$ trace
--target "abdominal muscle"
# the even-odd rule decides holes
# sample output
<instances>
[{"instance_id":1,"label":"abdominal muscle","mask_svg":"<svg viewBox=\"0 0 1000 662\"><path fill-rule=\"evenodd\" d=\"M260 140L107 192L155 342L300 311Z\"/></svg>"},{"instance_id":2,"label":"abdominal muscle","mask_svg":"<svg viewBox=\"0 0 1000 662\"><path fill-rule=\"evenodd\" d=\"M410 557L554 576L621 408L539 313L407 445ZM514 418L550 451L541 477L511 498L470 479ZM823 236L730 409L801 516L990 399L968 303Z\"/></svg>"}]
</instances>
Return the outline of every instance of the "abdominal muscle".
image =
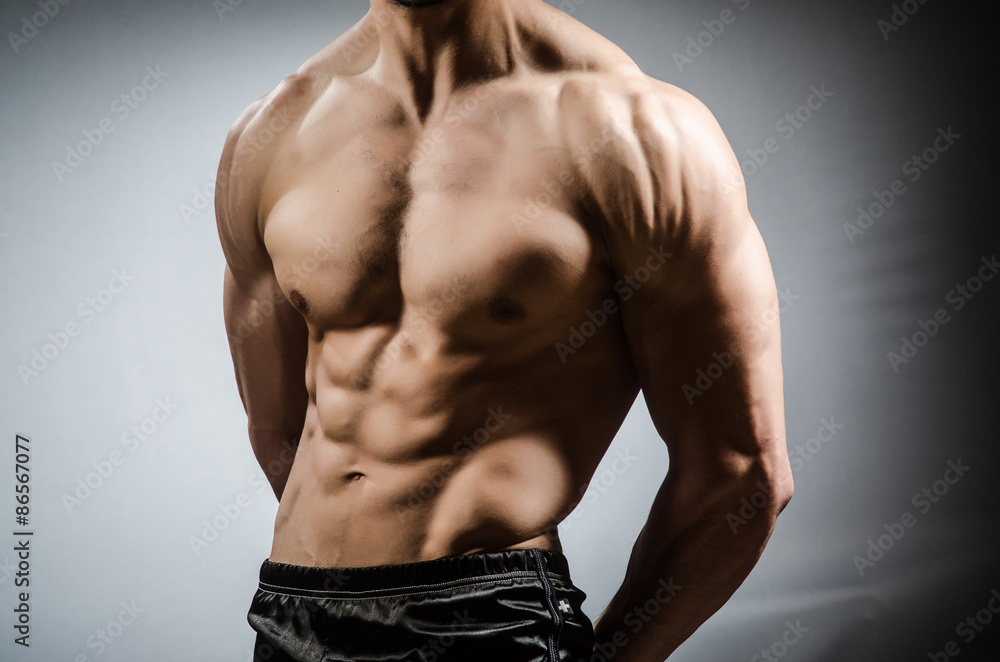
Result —
<instances>
[{"instance_id":1,"label":"abdominal muscle","mask_svg":"<svg viewBox=\"0 0 1000 662\"><path fill-rule=\"evenodd\" d=\"M310 359L309 370L318 370L307 381L311 397L302 435L278 511L270 561L318 567L356 567L411 562L474 552L518 548L561 549L555 526L573 505L582 485L586 485L607 444L592 449L568 448L542 430L548 410L536 395L540 376L517 366L504 378L492 373L488 383L469 377L475 369L448 367L448 360L399 359L362 390L350 387L341 370L329 371ZM578 454L571 464L570 452Z\"/></svg>"},{"instance_id":2,"label":"abdominal muscle","mask_svg":"<svg viewBox=\"0 0 1000 662\"><path fill-rule=\"evenodd\" d=\"M328 439L314 438L301 444L279 508L270 560L298 565L354 567L418 561L465 553L523 547L561 550L554 528L561 504L572 490L553 487L559 480L530 484L496 469L516 463L525 448L542 445L523 439L504 440L464 461L446 458L433 458L408 467L364 459L324 474L310 467L316 456L342 444ZM534 512L526 513L521 510L527 503Z\"/></svg>"}]
</instances>

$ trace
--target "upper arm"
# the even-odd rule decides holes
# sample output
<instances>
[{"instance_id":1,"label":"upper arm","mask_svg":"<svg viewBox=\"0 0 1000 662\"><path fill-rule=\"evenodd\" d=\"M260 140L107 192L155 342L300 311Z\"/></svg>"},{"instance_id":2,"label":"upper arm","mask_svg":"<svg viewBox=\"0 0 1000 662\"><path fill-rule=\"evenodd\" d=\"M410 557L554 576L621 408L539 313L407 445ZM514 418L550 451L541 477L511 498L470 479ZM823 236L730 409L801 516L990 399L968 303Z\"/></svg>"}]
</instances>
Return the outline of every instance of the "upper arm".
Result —
<instances>
[{"instance_id":1,"label":"upper arm","mask_svg":"<svg viewBox=\"0 0 1000 662\"><path fill-rule=\"evenodd\" d=\"M226 272L237 276L240 283L248 284L267 270L266 252L256 229L256 212L259 195L259 166L256 159L248 158L246 147L253 135L248 130L264 102L264 96L250 105L240 116L228 132L217 172L214 200L218 233L226 261Z\"/></svg>"},{"instance_id":2,"label":"upper arm","mask_svg":"<svg viewBox=\"0 0 1000 662\"><path fill-rule=\"evenodd\" d=\"M226 263L223 287L224 317L240 395L247 413L253 442L255 431L271 431L287 436L301 430L306 402L304 369L309 332L302 317L286 300L274 274L274 268L260 232L257 214L261 184L268 156L254 137L255 128L266 124L276 111L272 97L259 99L244 112L229 132L220 161L215 198L217 227Z\"/></svg>"},{"instance_id":3,"label":"upper arm","mask_svg":"<svg viewBox=\"0 0 1000 662\"><path fill-rule=\"evenodd\" d=\"M618 172L609 172L611 181L629 194L608 210L606 236L611 262L618 278L630 277L637 286L621 301L622 321L639 380L654 424L668 446L672 464L679 463L690 476L744 475L755 467L787 480L778 300L774 278L763 240L748 210L746 191L737 161L718 123L700 102L673 87L636 101L631 113L632 143L623 147ZM651 250L670 257L653 261Z\"/></svg>"}]
</instances>

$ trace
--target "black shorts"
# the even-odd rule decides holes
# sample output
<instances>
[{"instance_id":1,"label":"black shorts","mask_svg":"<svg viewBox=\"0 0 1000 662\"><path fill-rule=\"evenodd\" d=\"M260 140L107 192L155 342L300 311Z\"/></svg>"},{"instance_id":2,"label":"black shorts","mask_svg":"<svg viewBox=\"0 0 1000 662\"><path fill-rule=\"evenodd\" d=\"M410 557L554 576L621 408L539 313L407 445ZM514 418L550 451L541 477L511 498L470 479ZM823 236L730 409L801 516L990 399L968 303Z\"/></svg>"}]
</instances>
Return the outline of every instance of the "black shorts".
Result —
<instances>
[{"instance_id":1,"label":"black shorts","mask_svg":"<svg viewBox=\"0 0 1000 662\"><path fill-rule=\"evenodd\" d=\"M263 561L259 583L247 619L257 633L253 662L576 662L590 659L594 643L593 624L581 609L587 594L572 584L565 555L543 549L518 549L495 552L482 552L409 563L366 567L316 568Z\"/></svg>"}]
</instances>

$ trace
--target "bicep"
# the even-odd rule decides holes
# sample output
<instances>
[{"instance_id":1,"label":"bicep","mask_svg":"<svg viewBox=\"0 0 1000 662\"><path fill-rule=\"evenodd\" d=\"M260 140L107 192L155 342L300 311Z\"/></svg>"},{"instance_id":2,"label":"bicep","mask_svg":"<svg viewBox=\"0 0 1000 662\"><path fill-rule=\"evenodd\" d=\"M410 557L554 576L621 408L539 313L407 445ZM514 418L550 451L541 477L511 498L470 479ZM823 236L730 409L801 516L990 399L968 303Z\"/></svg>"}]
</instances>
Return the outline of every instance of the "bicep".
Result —
<instances>
[{"instance_id":1,"label":"bicep","mask_svg":"<svg viewBox=\"0 0 1000 662\"><path fill-rule=\"evenodd\" d=\"M652 247L670 256L622 306L624 327L651 417L675 461L710 472L745 472L752 463L780 461L785 452L783 397L777 291L765 244L748 210L745 187L733 176L739 165L719 126L704 107L685 99L673 105L682 118L667 117L665 129L652 123L642 137L654 195L646 213L627 220L633 230L620 236L614 250L619 275L636 274Z\"/></svg>"},{"instance_id":2,"label":"bicep","mask_svg":"<svg viewBox=\"0 0 1000 662\"><path fill-rule=\"evenodd\" d=\"M239 277L227 266L224 279L224 318L238 386L252 428L280 429L299 425L300 410L306 403L305 368L308 341L308 330L302 317L287 301L272 273L261 273L252 278L243 273Z\"/></svg>"},{"instance_id":3,"label":"bicep","mask_svg":"<svg viewBox=\"0 0 1000 662\"><path fill-rule=\"evenodd\" d=\"M739 472L746 464L772 452L784 442L780 332L777 295L769 260L759 233L749 216L732 222L739 227L726 242L685 255L683 250L673 251L677 263L663 270L662 276L623 305L624 324L652 420L670 448L672 459L707 467L720 464Z\"/></svg>"}]
</instances>

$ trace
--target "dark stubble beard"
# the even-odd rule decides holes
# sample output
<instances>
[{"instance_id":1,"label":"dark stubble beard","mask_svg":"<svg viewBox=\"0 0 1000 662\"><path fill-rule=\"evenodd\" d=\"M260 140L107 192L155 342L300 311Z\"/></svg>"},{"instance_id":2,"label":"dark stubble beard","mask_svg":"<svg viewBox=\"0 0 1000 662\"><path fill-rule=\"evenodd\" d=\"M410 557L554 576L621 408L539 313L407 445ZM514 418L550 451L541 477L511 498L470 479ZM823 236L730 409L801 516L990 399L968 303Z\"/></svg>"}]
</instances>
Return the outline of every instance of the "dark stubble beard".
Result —
<instances>
[{"instance_id":1,"label":"dark stubble beard","mask_svg":"<svg viewBox=\"0 0 1000 662\"><path fill-rule=\"evenodd\" d=\"M451 0L389 0L390 3L399 6L409 8L419 8L443 4L445 4Z\"/></svg>"}]
</instances>

